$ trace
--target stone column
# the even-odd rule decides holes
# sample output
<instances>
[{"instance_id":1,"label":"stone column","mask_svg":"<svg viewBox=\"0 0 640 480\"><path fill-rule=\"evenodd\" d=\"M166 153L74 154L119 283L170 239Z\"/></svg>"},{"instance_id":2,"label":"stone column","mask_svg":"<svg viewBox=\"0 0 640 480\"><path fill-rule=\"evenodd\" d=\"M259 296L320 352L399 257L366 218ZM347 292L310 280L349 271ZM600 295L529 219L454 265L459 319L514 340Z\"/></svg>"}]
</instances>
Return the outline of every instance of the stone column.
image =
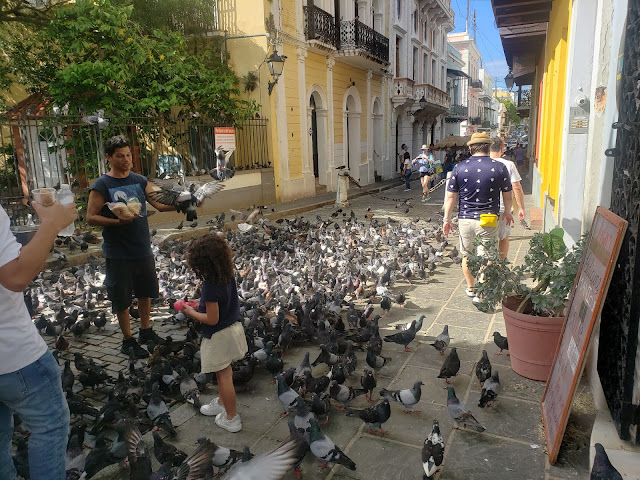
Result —
<instances>
[{"instance_id":1,"label":"stone column","mask_svg":"<svg viewBox=\"0 0 640 480\"><path fill-rule=\"evenodd\" d=\"M373 75L371 70L368 70L366 76L366 105L364 111L366 115L366 155L367 159L366 170L366 178L364 178L363 171L360 176L361 180L366 184L373 182L373 132L372 109L371 80Z\"/></svg>"},{"instance_id":2,"label":"stone column","mask_svg":"<svg viewBox=\"0 0 640 480\"><path fill-rule=\"evenodd\" d=\"M337 179L335 169L335 138L334 115L334 101L333 78L333 69L335 65L335 59L331 57L327 57L326 61L327 71L327 112L328 120L327 125L328 129L327 142L327 148L326 183L328 190L335 190L337 187Z\"/></svg>"}]
</instances>

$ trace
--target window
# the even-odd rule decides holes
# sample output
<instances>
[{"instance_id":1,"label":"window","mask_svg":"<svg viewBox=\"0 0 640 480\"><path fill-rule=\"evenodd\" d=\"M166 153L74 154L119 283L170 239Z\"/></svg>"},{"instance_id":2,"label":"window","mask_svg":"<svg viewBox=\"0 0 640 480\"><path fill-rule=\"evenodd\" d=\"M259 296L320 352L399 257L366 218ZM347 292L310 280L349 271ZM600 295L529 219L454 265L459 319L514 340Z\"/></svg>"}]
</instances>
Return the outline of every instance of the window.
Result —
<instances>
[{"instance_id":1,"label":"window","mask_svg":"<svg viewBox=\"0 0 640 480\"><path fill-rule=\"evenodd\" d=\"M397 16L399 20L401 16L401 4L402 0L397 0Z\"/></svg>"},{"instance_id":2,"label":"window","mask_svg":"<svg viewBox=\"0 0 640 480\"><path fill-rule=\"evenodd\" d=\"M442 85L441 89L446 91L446 81L445 68L443 65L441 68L441 85Z\"/></svg>"},{"instance_id":3,"label":"window","mask_svg":"<svg viewBox=\"0 0 640 480\"><path fill-rule=\"evenodd\" d=\"M435 86L436 84L436 61L434 58L432 61L431 69L432 77L431 81L431 85Z\"/></svg>"},{"instance_id":4,"label":"window","mask_svg":"<svg viewBox=\"0 0 640 480\"><path fill-rule=\"evenodd\" d=\"M414 8L413 19L413 27L414 33L417 33L418 27L418 11L417 4L415 10Z\"/></svg>"},{"instance_id":5,"label":"window","mask_svg":"<svg viewBox=\"0 0 640 480\"><path fill-rule=\"evenodd\" d=\"M397 36L396 39L396 53L395 58L396 62L396 71L395 75L397 79L401 77L400 72L400 49L401 37Z\"/></svg>"},{"instance_id":6,"label":"window","mask_svg":"<svg viewBox=\"0 0 640 480\"><path fill-rule=\"evenodd\" d=\"M423 54L423 66L422 83L428 83L428 73L429 59L427 54Z\"/></svg>"},{"instance_id":7,"label":"window","mask_svg":"<svg viewBox=\"0 0 640 480\"><path fill-rule=\"evenodd\" d=\"M413 65L412 78L415 82L417 76L418 66L418 48L414 46L413 49Z\"/></svg>"},{"instance_id":8,"label":"window","mask_svg":"<svg viewBox=\"0 0 640 480\"><path fill-rule=\"evenodd\" d=\"M427 42L428 30L427 25L427 21L423 22L423 42L425 43Z\"/></svg>"}]
</instances>

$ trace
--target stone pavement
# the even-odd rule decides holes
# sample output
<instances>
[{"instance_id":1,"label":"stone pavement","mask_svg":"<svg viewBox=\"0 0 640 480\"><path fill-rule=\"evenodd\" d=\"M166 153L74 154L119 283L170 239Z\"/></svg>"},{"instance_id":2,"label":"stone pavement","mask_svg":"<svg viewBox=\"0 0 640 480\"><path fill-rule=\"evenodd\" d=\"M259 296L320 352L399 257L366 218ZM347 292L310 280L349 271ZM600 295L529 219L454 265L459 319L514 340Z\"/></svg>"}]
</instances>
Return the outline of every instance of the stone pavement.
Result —
<instances>
[{"instance_id":1,"label":"stone pavement","mask_svg":"<svg viewBox=\"0 0 640 480\"><path fill-rule=\"evenodd\" d=\"M446 444L444 465L435 478L446 480L490 479L541 480L588 478L588 456L589 436L595 413L588 388L582 388L578 394L557 467L547 465L540 407L544 383L527 380L511 371L508 355L498 356L491 334L496 331L506 334L502 313L485 314L478 311L464 292L465 286L459 266L446 261L429 280L410 283L399 277L392 292L404 291L408 299L403 309L393 305L388 316L381 321L381 335L392 333L394 324L408 322L422 314L426 315L424 325L412 345L413 351L406 354L400 345L384 343L383 354L393 358L378 374L374 399L381 388L399 389L410 387L416 379L424 382L421 402L415 407L422 413L403 415L401 405L393 404L391 418L383 427L390 433L385 439L367 433L361 420L333 411L328 424L320 428L356 462L357 470L351 471L339 465L323 472L315 463L310 453L302 464L302 478L307 479L366 479L422 479L421 448L436 418L439 422ZM172 411L172 419L179 432L174 444L188 452L194 449L197 437L208 436L217 444L239 449L247 444L256 455L272 448L289 437L287 423L281 416L283 410L267 372L261 369L250 383L251 391L238 390L238 404L244 427L240 433L232 434L218 428L211 417L203 417L189 405L180 405ZM443 189L439 189L428 204L421 204L419 183L415 182L412 192L405 192L398 180L397 186L375 194L362 196L352 201L346 212L352 208L360 218L369 206L376 217L415 218L441 220L437 215L442 205ZM437 378L443 359L424 337L438 335L448 324L452 346L456 346L461 362L460 374L451 380L458 396L487 430L482 433L452 430L453 422L446 411L446 392L443 381ZM87 334L84 343L72 340L72 349L83 349L92 356L111 364L109 368L114 375L126 365L126 359L118 350L121 338L116 325L108 325L107 334ZM480 394L474 367L483 349L487 350L494 369L499 369L502 389L494 408L482 409L477 407ZM522 261L533 232L517 225L513 232L509 257L515 264ZM319 351L317 347L296 347L285 358L285 368L299 365L305 352L310 351L312 360ZM181 330L172 325L161 325L160 314L154 314L154 329L164 335L170 331L174 338L181 338ZM126 479L129 474L114 465L94 478ZM356 376L347 380L347 385L358 386L364 362L364 353L358 352ZM336 208L325 206L301 215L328 217ZM210 386L201 398L205 403L217 394L217 387ZM408 198L414 199L408 215L398 203ZM326 373L325 365L313 369L314 377ZM367 402L360 396L352 407L366 406ZM97 392L98 405L105 393ZM284 478L293 479L291 473Z\"/></svg>"}]
</instances>

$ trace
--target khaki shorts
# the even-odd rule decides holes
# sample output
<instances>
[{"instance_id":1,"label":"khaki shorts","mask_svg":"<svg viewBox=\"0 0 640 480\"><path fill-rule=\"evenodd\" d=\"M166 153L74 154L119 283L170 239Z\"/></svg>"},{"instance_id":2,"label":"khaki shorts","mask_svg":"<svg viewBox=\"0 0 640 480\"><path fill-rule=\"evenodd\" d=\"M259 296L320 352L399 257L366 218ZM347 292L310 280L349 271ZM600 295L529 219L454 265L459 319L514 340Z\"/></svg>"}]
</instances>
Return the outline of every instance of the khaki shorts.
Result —
<instances>
[{"instance_id":1,"label":"khaki shorts","mask_svg":"<svg viewBox=\"0 0 640 480\"><path fill-rule=\"evenodd\" d=\"M209 338L203 338L201 344L201 373L208 373L217 372L223 370L233 362L241 360L247 352L248 348L242 323L238 321L232 325L215 333Z\"/></svg>"},{"instance_id":2,"label":"khaki shorts","mask_svg":"<svg viewBox=\"0 0 640 480\"><path fill-rule=\"evenodd\" d=\"M487 227L479 225L480 221L479 219L459 219L458 225L460 240L460 254L463 256L467 256L474 253L474 241L476 237L480 237L485 241L489 241L496 242L498 239L498 233L499 227ZM485 250L481 245L477 249L477 255L485 255Z\"/></svg>"},{"instance_id":3,"label":"khaki shorts","mask_svg":"<svg viewBox=\"0 0 640 480\"><path fill-rule=\"evenodd\" d=\"M501 213L498 222L498 237L500 241L504 240L506 238L510 235L511 231L511 225L507 225L506 220L504 217L504 213Z\"/></svg>"}]
</instances>

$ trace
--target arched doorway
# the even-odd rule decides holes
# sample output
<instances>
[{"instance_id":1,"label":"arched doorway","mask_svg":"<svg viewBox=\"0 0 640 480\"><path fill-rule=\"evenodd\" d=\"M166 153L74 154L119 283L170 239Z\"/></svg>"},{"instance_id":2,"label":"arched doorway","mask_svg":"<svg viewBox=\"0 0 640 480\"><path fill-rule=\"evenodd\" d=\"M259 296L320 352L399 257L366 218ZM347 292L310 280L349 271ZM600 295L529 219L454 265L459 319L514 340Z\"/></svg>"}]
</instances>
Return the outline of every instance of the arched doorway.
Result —
<instances>
[{"instance_id":1,"label":"arched doorway","mask_svg":"<svg viewBox=\"0 0 640 480\"><path fill-rule=\"evenodd\" d=\"M373 157L375 176L384 176L384 169L382 153L383 153L383 117L381 104L378 98L375 98L373 102L372 115L373 153Z\"/></svg>"},{"instance_id":2,"label":"arched doorway","mask_svg":"<svg viewBox=\"0 0 640 480\"><path fill-rule=\"evenodd\" d=\"M362 111L359 93L354 86L348 88L345 94L343 113L344 123L344 163L348 169L353 169L353 173L359 178L360 174L359 170L361 161L361 129L360 116Z\"/></svg>"},{"instance_id":3,"label":"arched doorway","mask_svg":"<svg viewBox=\"0 0 640 480\"><path fill-rule=\"evenodd\" d=\"M327 141L328 136L327 125L327 114L326 103L324 93L320 86L314 84L309 95L308 112L308 120L310 140L309 145L309 157L312 162L311 166L318 185L327 185L327 172L328 168Z\"/></svg>"}]
</instances>

